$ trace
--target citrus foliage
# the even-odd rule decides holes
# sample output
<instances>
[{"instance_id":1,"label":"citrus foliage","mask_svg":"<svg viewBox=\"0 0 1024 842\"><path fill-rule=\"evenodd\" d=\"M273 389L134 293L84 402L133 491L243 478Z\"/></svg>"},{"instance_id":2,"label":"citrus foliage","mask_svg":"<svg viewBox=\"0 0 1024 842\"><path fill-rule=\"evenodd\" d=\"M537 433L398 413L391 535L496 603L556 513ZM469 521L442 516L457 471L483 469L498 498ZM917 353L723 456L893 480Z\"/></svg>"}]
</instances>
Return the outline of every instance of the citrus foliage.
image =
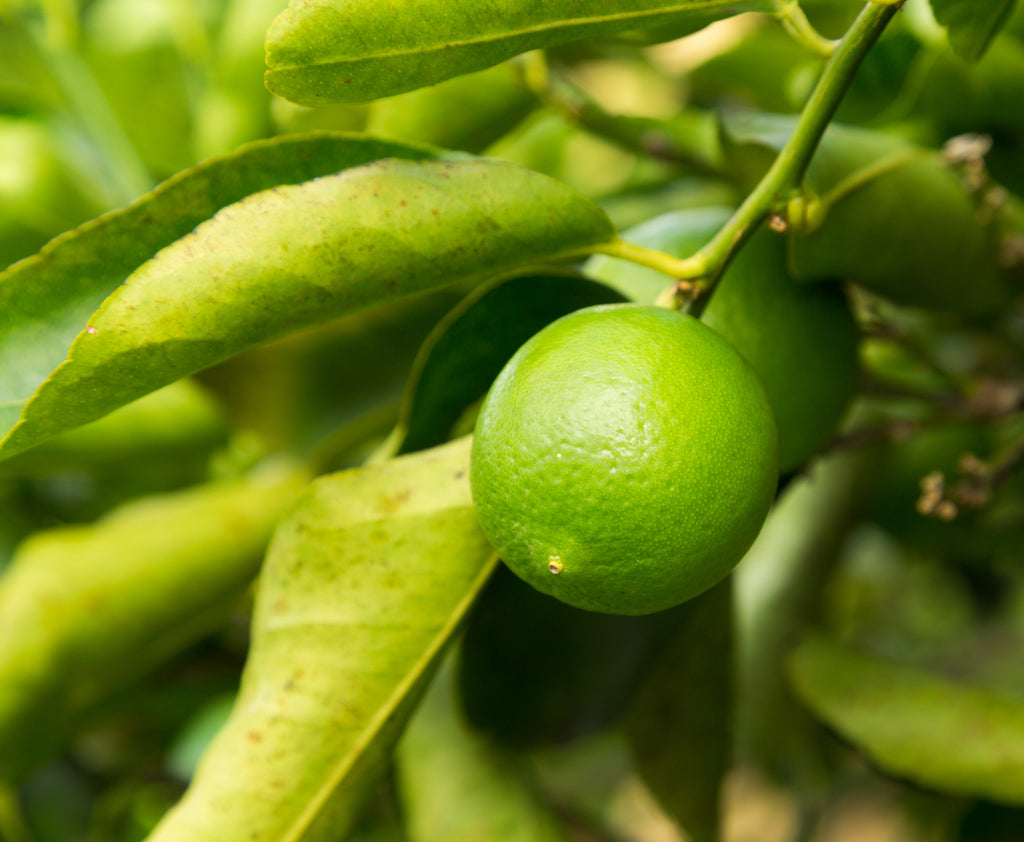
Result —
<instances>
[{"instance_id":1,"label":"citrus foliage","mask_svg":"<svg viewBox=\"0 0 1024 842\"><path fill-rule=\"evenodd\" d=\"M769 778L806 836L825 839L856 802L931 821L928 837L977 842L1024 837L1020 806L1024 510L1024 341L1021 328L1024 239L1024 6L1005 0L750 0L501 0L497 2L292 0L0 1L0 832L3 842L558 840L724 839Z\"/></svg>"}]
</instances>

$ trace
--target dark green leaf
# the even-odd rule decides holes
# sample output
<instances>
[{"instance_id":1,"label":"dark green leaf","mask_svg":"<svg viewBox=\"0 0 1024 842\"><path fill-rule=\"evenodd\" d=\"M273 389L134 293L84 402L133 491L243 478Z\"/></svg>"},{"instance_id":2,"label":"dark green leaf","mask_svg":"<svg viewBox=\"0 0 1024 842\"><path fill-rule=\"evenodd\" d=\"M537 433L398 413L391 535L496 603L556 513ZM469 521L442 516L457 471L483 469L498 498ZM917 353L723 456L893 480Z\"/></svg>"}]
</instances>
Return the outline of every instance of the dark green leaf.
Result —
<instances>
[{"instance_id":1,"label":"dark green leaf","mask_svg":"<svg viewBox=\"0 0 1024 842\"><path fill-rule=\"evenodd\" d=\"M453 3L448 0L405 0L399 8L390 0L364 0L358 4L333 0L292 0L288 9L276 18L267 35L267 85L274 93L303 104L370 100L434 84L452 77L493 66L520 53L581 39L698 18L703 24L715 10L724 18L748 8L762 8L766 5L758 0L568 0L558 3L507 0Z\"/></svg>"},{"instance_id":2,"label":"dark green leaf","mask_svg":"<svg viewBox=\"0 0 1024 842\"><path fill-rule=\"evenodd\" d=\"M956 53L968 61L976 61L982 57L993 39L1007 22L1014 8L1016 0L929 0L937 21L947 28L951 46Z\"/></svg>"},{"instance_id":3,"label":"dark green leaf","mask_svg":"<svg viewBox=\"0 0 1024 842\"><path fill-rule=\"evenodd\" d=\"M817 635L800 644L789 660L790 675L797 693L818 717L866 754L883 770L927 787L961 795L978 796L1005 803L1024 804L1024 703L955 682L931 673L867 657Z\"/></svg>"},{"instance_id":4,"label":"dark green leaf","mask_svg":"<svg viewBox=\"0 0 1024 842\"><path fill-rule=\"evenodd\" d=\"M438 445L447 440L461 412L483 396L506 362L527 339L551 321L574 310L595 304L622 301L622 296L607 287L566 271L549 270L543 273L501 280L479 288L468 296L436 326L421 348L409 380L393 444L399 452L410 452Z\"/></svg>"},{"instance_id":5,"label":"dark green leaf","mask_svg":"<svg viewBox=\"0 0 1024 842\"><path fill-rule=\"evenodd\" d=\"M729 579L674 611L682 614L681 627L673 634L671 646L645 678L625 720L625 732L633 750L640 775L668 813L676 819L694 842L713 842L718 838L720 789L730 761L732 694L732 583Z\"/></svg>"},{"instance_id":6,"label":"dark green leaf","mask_svg":"<svg viewBox=\"0 0 1024 842\"><path fill-rule=\"evenodd\" d=\"M190 791L151 836L150 842L219 842L241 840L324 842L343 838L387 764L388 756L437 661L493 567L492 551L477 525L468 482L470 441L464 438L442 448L319 479L307 491L273 539L261 579L253 623L253 642L238 701L229 721L201 761Z\"/></svg>"},{"instance_id":7,"label":"dark green leaf","mask_svg":"<svg viewBox=\"0 0 1024 842\"><path fill-rule=\"evenodd\" d=\"M145 498L120 508L93 526L63 528L35 535L24 543L0 581L0 779L16 779L57 747L88 710L217 625L256 574L263 549L275 524L306 481L304 472L281 465L243 479L160 497Z\"/></svg>"},{"instance_id":8,"label":"dark green leaf","mask_svg":"<svg viewBox=\"0 0 1024 842\"><path fill-rule=\"evenodd\" d=\"M662 654L686 616L685 606L642 616L602 614L575 608L532 588L503 566L497 570L471 612L462 645L459 672L460 689L469 723L501 743L515 748L562 743L594 733L620 717L646 670Z\"/></svg>"},{"instance_id":9,"label":"dark green leaf","mask_svg":"<svg viewBox=\"0 0 1024 842\"><path fill-rule=\"evenodd\" d=\"M433 153L425 149L348 135L327 134L260 142L182 172L123 210L112 212L52 241L39 253L0 273L0 432L13 428L26 401L53 370L64 361L73 340L84 330L90 316L139 265L225 207L250 194L282 184L296 183L389 156L417 159L432 157Z\"/></svg>"},{"instance_id":10,"label":"dark green leaf","mask_svg":"<svg viewBox=\"0 0 1024 842\"><path fill-rule=\"evenodd\" d=\"M96 418L159 387L265 341L382 302L456 282L484 278L528 263L575 254L615 236L610 221L598 206L557 181L509 163L489 159L418 163L390 158L303 183L262 191L226 208L141 266L90 316L81 300L64 320L67 332L79 329L67 357L26 406L21 419L0 445L0 453L11 454L62 431ZM26 334L24 304L10 321L16 338ZM35 293L16 284L32 304ZM36 351L40 340L32 336L28 351ZM8 357L0 345L0 362Z\"/></svg>"}]
</instances>

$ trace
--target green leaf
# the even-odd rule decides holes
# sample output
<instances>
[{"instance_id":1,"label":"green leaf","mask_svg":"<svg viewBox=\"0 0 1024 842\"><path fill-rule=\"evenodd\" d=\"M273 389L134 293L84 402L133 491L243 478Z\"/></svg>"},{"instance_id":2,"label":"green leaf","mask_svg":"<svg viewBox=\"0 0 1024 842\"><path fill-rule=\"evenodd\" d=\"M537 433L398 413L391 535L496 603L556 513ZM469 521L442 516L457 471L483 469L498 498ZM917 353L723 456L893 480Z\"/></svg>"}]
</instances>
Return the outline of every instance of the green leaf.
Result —
<instances>
[{"instance_id":1,"label":"green leaf","mask_svg":"<svg viewBox=\"0 0 1024 842\"><path fill-rule=\"evenodd\" d=\"M815 281L849 280L901 304L977 316L991 315L1011 297L1008 280L998 267L994 231L984 225L979 196L969 193L962 177L938 152L914 145L903 138L881 131L832 123L826 131L807 171L805 185L823 214L819 226L807 232L789 233L789 267L797 279ZM796 117L739 111L725 116L723 127L727 160L732 171L751 184L761 176L789 137ZM970 295L964 293L964 278L970 279Z\"/></svg>"},{"instance_id":2,"label":"green leaf","mask_svg":"<svg viewBox=\"0 0 1024 842\"><path fill-rule=\"evenodd\" d=\"M419 89L372 103L366 130L375 134L430 143L446 148L480 152L511 130L538 104L537 98L527 86L523 69L513 63L505 63L476 73L454 78L437 85Z\"/></svg>"},{"instance_id":3,"label":"green leaf","mask_svg":"<svg viewBox=\"0 0 1024 842\"><path fill-rule=\"evenodd\" d=\"M0 464L0 475L36 476L68 471L100 468L109 471L131 471L145 464L148 470L153 460L168 465L185 461L205 461L214 449L224 444L228 437L227 421L217 403L209 393L191 380L183 379L147 395L94 422L58 435L40 446Z\"/></svg>"},{"instance_id":4,"label":"green leaf","mask_svg":"<svg viewBox=\"0 0 1024 842\"><path fill-rule=\"evenodd\" d=\"M304 842L343 839L383 770L390 752L440 656L496 561L477 524L468 482L470 440L464 440L375 466L323 477L310 487L273 539L260 584L253 623L253 643L238 702L230 720L202 760L190 791L151 836L150 842L249 840Z\"/></svg>"},{"instance_id":5,"label":"green leaf","mask_svg":"<svg viewBox=\"0 0 1024 842\"><path fill-rule=\"evenodd\" d=\"M432 683L396 750L396 773L410 842L568 842L555 817L531 789L523 761L503 751L468 726L454 690L454 663L450 656Z\"/></svg>"},{"instance_id":6,"label":"green leaf","mask_svg":"<svg viewBox=\"0 0 1024 842\"><path fill-rule=\"evenodd\" d=\"M947 29L951 46L959 56L969 61L977 61L983 56L994 38L1004 26L1012 14L1016 0L930 0L936 20Z\"/></svg>"},{"instance_id":7,"label":"green leaf","mask_svg":"<svg viewBox=\"0 0 1024 842\"><path fill-rule=\"evenodd\" d=\"M144 264L90 317L82 307L69 322L81 331L73 341L66 364L60 366L25 407L20 421L0 444L0 456L23 450L62 430L90 421L159 387L265 341L385 301L461 281L477 280L532 262L574 254L612 238L613 226L599 206L557 181L509 163L488 159L417 163L390 158L303 183L264 190L226 208Z\"/></svg>"},{"instance_id":8,"label":"green leaf","mask_svg":"<svg viewBox=\"0 0 1024 842\"><path fill-rule=\"evenodd\" d=\"M0 273L0 431L7 432L17 421L24 404L51 371L64 361L73 340L84 330L90 316L139 265L225 207L250 194L282 184L295 183L390 156L418 159L434 156L428 149L343 134L324 134L255 143L224 157L211 159L172 178L126 208L105 215L55 239L35 255Z\"/></svg>"},{"instance_id":9,"label":"green leaf","mask_svg":"<svg viewBox=\"0 0 1024 842\"><path fill-rule=\"evenodd\" d=\"M797 693L818 717L869 756L883 770L926 787L961 795L978 796L1000 802L1024 804L1024 704L991 692L956 683L931 673L867 657L820 636L813 636L795 650L789 659L790 676Z\"/></svg>"},{"instance_id":10,"label":"green leaf","mask_svg":"<svg viewBox=\"0 0 1024 842\"><path fill-rule=\"evenodd\" d=\"M669 814L678 820L692 842L713 842L718 839L720 790L730 760L732 693L731 579L680 607L684 616L668 650L642 683L626 717L623 727L633 750L640 775Z\"/></svg>"},{"instance_id":11,"label":"green leaf","mask_svg":"<svg viewBox=\"0 0 1024 842\"><path fill-rule=\"evenodd\" d=\"M664 653L687 614L685 605L648 615L636 616L603 614L575 608L537 591L503 566L496 571L471 612L462 643L459 670L460 691L469 723L504 745L518 749L573 741L601 730L621 716L647 669Z\"/></svg>"},{"instance_id":12,"label":"green leaf","mask_svg":"<svg viewBox=\"0 0 1024 842\"><path fill-rule=\"evenodd\" d=\"M363 0L358 4L335 0L292 0L288 9L274 20L267 37L267 86L280 96L305 105L371 100L434 84L452 77L493 66L520 53L586 38L698 18L704 23L711 11L723 18L747 9L766 8L760 0L566 0L558 3L540 3L529 0L496 0L486 3L452 3L447 0L405 0L398 11L392 0Z\"/></svg>"},{"instance_id":13,"label":"green leaf","mask_svg":"<svg viewBox=\"0 0 1024 842\"><path fill-rule=\"evenodd\" d=\"M507 361L527 339L553 320L574 310L595 304L623 301L622 297L607 287L565 270L552 269L526 276L504 279L479 287L437 324L422 346L413 366L392 444L402 454L441 444L448 439L462 411L482 397Z\"/></svg>"},{"instance_id":14,"label":"green leaf","mask_svg":"<svg viewBox=\"0 0 1024 842\"><path fill-rule=\"evenodd\" d=\"M32 536L20 548L0 582L0 780L15 780L54 750L89 710L219 624L255 575L273 527L307 480L304 472L280 464L242 479L160 497L145 498L116 510L93 526L61 528Z\"/></svg>"}]
</instances>

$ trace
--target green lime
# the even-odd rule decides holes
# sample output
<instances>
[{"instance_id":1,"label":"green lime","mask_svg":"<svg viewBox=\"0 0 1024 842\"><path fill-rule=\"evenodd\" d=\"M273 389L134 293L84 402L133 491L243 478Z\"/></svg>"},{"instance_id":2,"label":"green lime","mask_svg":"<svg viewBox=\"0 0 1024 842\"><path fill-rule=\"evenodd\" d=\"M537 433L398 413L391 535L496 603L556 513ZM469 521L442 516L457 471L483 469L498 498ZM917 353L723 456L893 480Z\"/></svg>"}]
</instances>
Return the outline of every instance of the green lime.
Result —
<instances>
[{"instance_id":1,"label":"green lime","mask_svg":"<svg viewBox=\"0 0 1024 842\"><path fill-rule=\"evenodd\" d=\"M787 273L785 240L765 229L757 231L732 260L703 315L703 321L720 333L747 359L761 379L776 416L780 438L780 472L787 473L797 469L832 438L858 387L858 329L842 287L834 284L797 284ZM730 208L714 207L677 211L654 218L624 233L628 241L683 257L698 251L731 216ZM641 303L651 303L666 286L665 275L627 261L600 256L588 261L586 272Z\"/></svg>"},{"instance_id":2,"label":"green lime","mask_svg":"<svg viewBox=\"0 0 1024 842\"><path fill-rule=\"evenodd\" d=\"M553 322L524 344L502 371L485 400L476 425L471 464L473 499L484 531L511 570L539 590L578 608L620 614L645 614L669 608L703 592L726 576L756 537L773 499L777 481L778 436L773 414L758 376L730 344L698 320L671 310L620 303L583 309Z\"/></svg>"}]
</instances>

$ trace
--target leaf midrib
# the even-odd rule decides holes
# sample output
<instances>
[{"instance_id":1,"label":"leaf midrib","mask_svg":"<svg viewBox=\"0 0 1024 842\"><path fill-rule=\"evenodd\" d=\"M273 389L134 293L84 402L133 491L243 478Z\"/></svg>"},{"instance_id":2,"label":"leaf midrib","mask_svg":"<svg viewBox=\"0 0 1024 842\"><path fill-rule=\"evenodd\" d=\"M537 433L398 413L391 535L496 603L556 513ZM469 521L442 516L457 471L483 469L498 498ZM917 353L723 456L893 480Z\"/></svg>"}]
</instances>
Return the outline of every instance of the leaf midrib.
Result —
<instances>
[{"instance_id":1,"label":"leaf midrib","mask_svg":"<svg viewBox=\"0 0 1024 842\"><path fill-rule=\"evenodd\" d=\"M448 621L440 627L431 644L378 710L352 748L341 760L301 813L281 837L280 842L301 842L304 834L314 823L335 791L356 762L370 746L375 735L379 733L450 639L498 562L497 554L492 554L485 563L470 588L449 616Z\"/></svg>"}]
</instances>

